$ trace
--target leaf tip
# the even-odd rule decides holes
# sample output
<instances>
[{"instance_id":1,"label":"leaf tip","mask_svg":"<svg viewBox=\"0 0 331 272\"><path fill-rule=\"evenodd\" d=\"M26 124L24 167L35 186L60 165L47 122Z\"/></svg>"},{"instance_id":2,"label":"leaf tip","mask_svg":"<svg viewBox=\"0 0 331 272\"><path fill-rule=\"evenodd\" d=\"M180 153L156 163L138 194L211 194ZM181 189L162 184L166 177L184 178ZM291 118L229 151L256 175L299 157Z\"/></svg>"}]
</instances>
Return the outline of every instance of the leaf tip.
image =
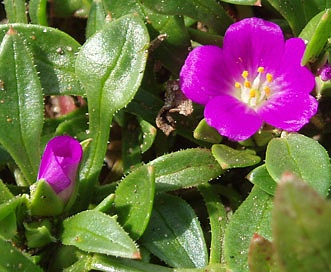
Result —
<instances>
[{"instance_id":1,"label":"leaf tip","mask_svg":"<svg viewBox=\"0 0 331 272\"><path fill-rule=\"evenodd\" d=\"M142 259L141 256L140 252L138 251L136 252L132 255L133 260L134 259L137 259L141 260Z\"/></svg>"},{"instance_id":2,"label":"leaf tip","mask_svg":"<svg viewBox=\"0 0 331 272\"><path fill-rule=\"evenodd\" d=\"M281 175L280 182L281 183L285 183L292 182L297 179L295 175L291 172L287 171L285 172Z\"/></svg>"},{"instance_id":3,"label":"leaf tip","mask_svg":"<svg viewBox=\"0 0 331 272\"><path fill-rule=\"evenodd\" d=\"M7 32L8 35L16 35L17 33L17 31L11 26L10 26Z\"/></svg>"},{"instance_id":4,"label":"leaf tip","mask_svg":"<svg viewBox=\"0 0 331 272\"><path fill-rule=\"evenodd\" d=\"M262 7L261 0L257 0L254 4L254 6L257 6Z\"/></svg>"}]
</instances>

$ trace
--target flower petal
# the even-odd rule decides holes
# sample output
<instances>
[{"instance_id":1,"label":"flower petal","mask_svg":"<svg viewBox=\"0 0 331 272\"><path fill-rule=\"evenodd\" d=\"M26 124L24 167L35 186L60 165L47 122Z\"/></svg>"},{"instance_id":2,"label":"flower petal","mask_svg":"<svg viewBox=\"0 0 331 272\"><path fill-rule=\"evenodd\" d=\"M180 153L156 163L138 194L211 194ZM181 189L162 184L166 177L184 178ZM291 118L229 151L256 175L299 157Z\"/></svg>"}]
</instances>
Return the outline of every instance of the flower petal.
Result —
<instances>
[{"instance_id":1,"label":"flower petal","mask_svg":"<svg viewBox=\"0 0 331 272\"><path fill-rule=\"evenodd\" d=\"M226 80L229 78L225 76L227 72L223 64L224 62L222 49L216 46L200 46L191 51L186 60L180 72L180 85L182 90L186 97L197 103L205 104L213 97L224 92L228 91L226 87Z\"/></svg>"},{"instance_id":2,"label":"flower petal","mask_svg":"<svg viewBox=\"0 0 331 272\"><path fill-rule=\"evenodd\" d=\"M297 131L301 129L304 125L308 123L310 118L315 114L317 110L318 104L317 100L313 97L309 95L299 95L292 92L288 92L286 93L282 93L273 98L265 103L258 111L258 113L262 119L272 126L289 131Z\"/></svg>"},{"instance_id":3,"label":"flower petal","mask_svg":"<svg viewBox=\"0 0 331 272\"><path fill-rule=\"evenodd\" d=\"M214 98L208 102L205 108L204 115L207 123L211 126L217 129L221 135L226 136L232 140L237 141L241 141L247 139L260 129L262 125L262 121L254 110L250 108L245 104L233 97L228 95L222 95Z\"/></svg>"},{"instance_id":4,"label":"flower petal","mask_svg":"<svg viewBox=\"0 0 331 272\"><path fill-rule=\"evenodd\" d=\"M294 90L295 92L306 93L310 93L315 85L315 78L311 71L310 71L305 67L301 65L301 60L303 56L306 47L303 40L299 38L293 38L286 41L284 54L279 69L283 69L277 73L283 74L283 81L287 82L288 88Z\"/></svg>"},{"instance_id":5,"label":"flower petal","mask_svg":"<svg viewBox=\"0 0 331 272\"><path fill-rule=\"evenodd\" d=\"M38 179L45 179L49 183L56 193L57 193L67 188L74 181L78 167L80 161L82 156L82 150L81 146L79 142L73 138L69 136L57 136L48 142L44 151L40 166L38 175Z\"/></svg>"},{"instance_id":6,"label":"flower petal","mask_svg":"<svg viewBox=\"0 0 331 272\"><path fill-rule=\"evenodd\" d=\"M284 38L281 30L279 26L273 23L257 18L246 18L230 26L226 32L224 37L223 48L227 65L231 65L232 74L241 75L242 71L246 70L250 73L256 73L256 71L259 66L263 66L268 72L273 72L274 69L279 66L279 61L284 51Z\"/></svg>"}]
</instances>

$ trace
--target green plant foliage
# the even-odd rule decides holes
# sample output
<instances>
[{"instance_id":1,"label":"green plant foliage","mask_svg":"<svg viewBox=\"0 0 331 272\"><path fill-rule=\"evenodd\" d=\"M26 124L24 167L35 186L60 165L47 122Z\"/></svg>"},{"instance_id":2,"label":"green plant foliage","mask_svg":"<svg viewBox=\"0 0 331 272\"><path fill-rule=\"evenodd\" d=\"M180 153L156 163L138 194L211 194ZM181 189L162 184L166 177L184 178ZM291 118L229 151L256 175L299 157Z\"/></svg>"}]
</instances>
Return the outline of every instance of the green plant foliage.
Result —
<instances>
[{"instance_id":1,"label":"green plant foliage","mask_svg":"<svg viewBox=\"0 0 331 272\"><path fill-rule=\"evenodd\" d=\"M272 224L275 250L277 259L281 267L281 271L329 271L331 268L331 250L329 226L331 215L331 204L322 197L308 185L293 175L287 175L283 177L276 191L274 208L272 218Z\"/></svg>"},{"instance_id":2,"label":"green plant foliage","mask_svg":"<svg viewBox=\"0 0 331 272\"><path fill-rule=\"evenodd\" d=\"M302 61L302 65L306 65L308 62L312 62L318 58L331 35L331 9L326 10L321 12L312 18L302 31L300 34L300 37L309 41L304 55Z\"/></svg>"},{"instance_id":3,"label":"green plant foliage","mask_svg":"<svg viewBox=\"0 0 331 272\"><path fill-rule=\"evenodd\" d=\"M330 8L331 4L330 0L294 0L290 1L274 0L268 0L269 3L287 20L293 31L295 35L298 35L309 21L312 18L320 12L328 8Z\"/></svg>"},{"instance_id":4,"label":"green plant foliage","mask_svg":"<svg viewBox=\"0 0 331 272\"><path fill-rule=\"evenodd\" d=\"M257 234L254 234L249 247L248 263L249 267L249 271L253 272L264 271L268 272L269 271L278 271L275 265L274 254L271 242L263 237Z\"/></svg>"},{"instance_id":5,"label":"green plant foliage","mask_svg":"<svg viewBox=\"0 0 331 272\"><path fill-rule=\"evenodd\" d=\"M331 62L331 0L71 0L4 0L0 12L0 271L21 271L78 272L101 271L128 272L262 272L331 271L331 241L329 227L331 212L329 191L331 187L330 94L329 66ZM208 100L216 92L234 95L260 114L266 104L252 105L263 98L274 107L287 102L291 95L283 97L288 87L293 88L293 98L312 84L313 76L317 80L309 99L317 99L318 111L300 131L289 132L265 123L248 139L238 142L219 134L219 130L207 125L205 103L199 104L186 98L185 84L189 85L196 94L194 101ZM257 17L280 26L285 38L302 38L307 46L301 61L308 78L294 82L295 74L282 64L298 60L299 55L284 54L277 65L275 56L267 56L282 39L272 31L267 36L269 43L261 48L260 25L244 33L242 28L231 27L232 33L225 35L231 24L250 17ZM47 156L55 159L42 167L63 178L53 181L51 176L37 181L42 149L54 136L66 135L79 140L84 154L79 164L72 165L72 147L60 142ZM215 116L220 123L234 125L227 118L242 118L248 120L245 109L236 115L238 108L224 105L219 109L214 104ZM201 46L214 46L215 54L206 56L190 52ZM190 71L181 72L184 66L198 68L184 84L184 79ZM293 105L297 113L307 107L305 114L313 111L304 101L302 105ZM67 182L74 181L75 188L70 196ZM61 201L62 190L68 193L68 202ZM217 110L230 109L228 113L217 117ZM255 65L264 66L266 73L259 69L254 76ZM253 62L243 65L250 55L255 56ZM227 76L238 73L239 77L228 81ZM301 118L284 112L283 116ZM272 116L275 124L280 115ZM252 40L245 35L260 37ZM251 43L241 47L249 39ZM278 78L283 70L284 78ZM242 133L245 126L237 129Z\"/></svg>"},{"instance_id":6,"label":"green plant foliage","mask_svg":"<svg viewBox=\"0 0 331 272\"><path fill-rule=\"evenodd\" d=\"M25 4L26 6L25 0L15 0L17 1L9 0L5 0L4 2L7 18L9 23L27 23L26 8Z\"/></svg>"},{"instance_id":7,"label":"green plant foliage","mask_svg":"<svg viewBox=\"0 0 331 272\"><path fill-rule=\"evenodd\" d=\"M150 219L154 199L155 183L155 172L153 166L142 166L121 181L115 192L115 203L116 211L119 217L119 221L124 228L128 231L136 241L144 232Z\"/></svg>"},{"instance_id":8,"label":"green plant foliage","mask_svg":"<svg viewBox=\"0 0 331 272\"><path fill-rule=\"evenodd\" d=\"M36 24L41 25L47 26L48 24L46 15L47 1L48 0L30 0L29 3L29 15L32 23Z\"/></svg>"},{"instance_id":9,"label":"green plant foliage","mask_svg":"<svg viewBox=\"0 0 331 272\"><path fill-rule=\"evenodd\" d=\"M84 198L88 198L88 186L98 174L102 165L106 149L112 117L117 111L127 105L131 100L135 94L140 84L143 74L147 57L146 50L149 38L148 34L143 22L137 15L130 15L109 23L102 30L91 37L84 45L80 51L76 63L76 72L86 91L89 105L89 130L93 140L89 147L81 174L81 179L86 180L82 185L82 190L81 194Z\"/></svg>"},{"instance_id":10,"label":"green plant foliage","mask_svg":"<svg viewBox=\"0 0 331 272\"><path fill-rule=\"evenodd\" d=\"M86 38L88 38L93 35L97 31L102 29L102 28L106 22L106 12L103 5L102 1L93 1L91 5L86 28Z\"/></svg>"},{"instance_id":11,"label":"green plant foliage","mask_svg":"<svg viewBox=\"0 0 331 272\"><path fill-rule=\"evenodd\" d=\"M260 162L260 157L256 156L254 150L253 152L249 150L237 150L233 149L226 145L220 144L216 144L212 146L212 153L215 158L219 163L222 168L223 169L227 169L241 167L245 167L249 166L254 165Z\"/></svg>"},{"instance_id":12,"label":"green plant foliage","mask_svg":"<svg viewBox=\"0 0 331 272\"><path fill-rule=\"evenodd\" d=\"M168 15L160 14L148 5L148 3L142 2L136 0L120 1L116 1L104 0L104 4L106 8L110 13L111 17L118 18L126 14L130 14L132 13L137 14L145 21L147 26L150 30L150 32L152 43L149 51L154 55L156 59L161 61L165 67L174 73L178 74L183 63L183 60L187 54L187 49L190 45L189 35L187 30L185 27L183 18L172 14L172 16ZM162 38L158 37L158 35L166 35ZM171 33L171 35L167 35L167 33Z\"/></svg>"},{"instance_id":13,"label":"green plant foliage","mask_svg":"<svg viewBox=\"0 0 331 272\"><path fill-rule=\"evenodd\" d=\"M31 257L25 254L24 254L20 251L14 246L11 243L0 238L0 247L2 251L3 249L3 253L0 259L0 269L3 271L12 271L17 270L41 272L43 270L33 262Z\"/></svg>"},{"instance_id":14,"label":"green plant foliage","mask_svg":"<svg viewBox=\"0 0 331 272\"><path fill-rule=\"evenodd\" d=\"M31 53L36 69L39 75L44 94L47 95L61 95L65 94L76 95L83 95L84 93L78 81L74 71L74 63L80 44L67 34L53 28L38 25L16 24L5 25L0 25L0 39L2 40L10 28L11 27L19 34L19 38L24 41L25 45Z\"/></svg>"},{"instance_id":15,"label":"green plant foliage","mask_svg":"<svg viewBox=\"0 0 331 272\"><path fill-rule=\"evenodd\" d=\"M248 266L248 251L251 239L255 233L257 233L268 239L271 239L271 215L273 204L272 197L257 187L255 185L249 195L243 203L237 210L232 217L226 228L224 244L224 256L229 268L235 271L249 271Z\"/></svg>"},{"instance_id":16,"label":"green plant foliage","mask_svg":"<svg viewBox=\"0 0 331 272\"><path fill-rule=\"evenodd\" d=\"M161 194L156 197L153 211L150 222L142 238L143 245L162 260L171 266L181 268L205 267L207 265L208 255L202 230L194 212L190 206L182 199L166 194Z\"/></svg>"},{"instance_id":17,"label":"green plant foliage","mask_svg":"<svg viewBox=\"0 0 331 272\"><path fill-rule=\"evenodd\" d=\"M326 151L317 141L299 134L290 134L282 138L274 138L269 144L266 153L266 168L271 177L278 183L284 172L289 172L296 175L309 184L318 192L323 196L327 196L330 187L331 179L331 169L329 157Z\"/></svg>"},{"instance_id":18,"label":"green plant foliage","mask_svg":"<svg viewBox=\"0 0 331 272\"><path fill-rule=\"evenodd\" d=\"M172 153L159 157L147 164L155 168L155 173L156 191L168 191L183 188L187 188L208 182L208 181L221 175L223 171L217 162L212 156L210 151L206 149L200 149L189 149Z\"/></svg>"},{"instance_id":19,"label":"green plant foliage","mask_svg":"<svg viewBox=\"0 0 331 272\"><path fill-rule=\"evenodd\" d=\"M20 37L17 30L12 26L4 37L0 46L0 62L8 65L0 65L0 77L2 84L2 89L0 95L0 124L1 128L0 135L0 142L7 150L18 164L26 179L27 184L31 184L36 180L40 157L39 144L42 130L43 120L43 107L42 103L43 99L41 85L34 64L31 52ZM29 107L25 107L28 103Z\"/></svg>"},{"instance_id":20,"label":"green plant foliage","mask_svg":"<svg viewBox=\"0 0 331 272\"><path fill-rule=\"evenodd\" d=\"M89 252L102 253L119 257L139 259L140 255L138 248L126 232L122 228L114 218L103 213L102 212L90 210L91 211L84 211L66 219L63 223L62 243L66 245L73 245L84 251Z\"/></svg>"},{"instance_id":21,"label":"green plant foliage","mask_svg":"<svg viewBox=\"0 0 331 272\"><path fill-rule=\"evenodd\" d=\"M265 164L255 168L255 169L251 171L247 177L249 181L267 193L271 195L275 195L274 194L277 184L275 180L269 174Z\"/></svg>"},{"instance_id":22,"label":"green plant foliage","mask_svg":"<svg viewBox=\"0 0 331 272\"><path fill-rule=\"evenodd\" d=\"M189 1L185 0L180 3L174 0L161 1L149 0L142 1L147 7L156 11L162 14L181 15L185 15L199 21L201 21L217 31L221 33L224 32L226 26L228 26L231 22L231 20L222 7L214 1L210 0L203 2L192 0L194 1Z\"/></svg>"}]
</instances>

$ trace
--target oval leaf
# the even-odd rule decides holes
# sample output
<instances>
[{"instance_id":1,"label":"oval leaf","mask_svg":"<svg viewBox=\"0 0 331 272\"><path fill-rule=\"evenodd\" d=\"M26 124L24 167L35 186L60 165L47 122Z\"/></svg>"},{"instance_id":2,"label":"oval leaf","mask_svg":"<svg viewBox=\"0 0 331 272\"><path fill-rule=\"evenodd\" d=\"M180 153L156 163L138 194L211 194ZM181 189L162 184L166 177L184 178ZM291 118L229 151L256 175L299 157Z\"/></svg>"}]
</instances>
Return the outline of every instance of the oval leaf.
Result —
<instances>
[{"instance_id":1,"label":"oval leaf","mask_svg":"<svg viewBox=\"0 0 331 272\"><path fill-rule=\"evenodd\" d=\"M228 146L221 144L216 144L212 146L212 153L215 158L223 169L236 168L241 167L245 167L254 165L260 162L260 160L261 160L259 156L255 155L255 153L249 150L236 150Z\"/></svg>"},{"instance_id":2,"label":"oval leaf","mask_svg":"<svg viewBox=\"0 0 331 272\"><path fill-rule=\"evenodd\" d=\"M12 156L23 173L28 183L31 184L36 180L40 159L40 140L43 123L43 97L40 82L34 64L30 50L25 45L23 41L18 34L18 30L11 28L4 37L0 46L0 79L1 83L0 96L0 142Z\"/></svg>"},{"instance_id":3,"label":"oval leaf","mask_svg":"<svg viewBox=\"0 0 331 272\"><path fill-rule=\"evenodd\" d=\"M140 258L140 254L136 245L115 219L101 212L93 210L89 210L77 214L63 221L63 226L64 230L62 236L62 243L66 245L73 245L84 251L107 254L119 257L134 258Z\"/></svg>"},{"instance_id":4,"label":"oval leaf","mask_svg":"<svg viewBox=\"0 0 331 272\"><path fill-rule=\"evenodd\" d=\"M2 39L11 26L13 28L19 33L20 37L25 43L28 48L32 53L34 62L36 65L36 70L38 71L43 90L46 95L58 95L62 94L79 95L84 95L83 91L79 83L75 74L74 65L77 53L80 47L80 44L67 34L56 29L48 27L30 24L12 24L8 25L0 25L0 39Z\"/></svg>"},{"instance_id":5,"label":"oval leaf","mask_svg":"<svg viewBox=\"0 0 331 272\"><path fill-rule=\"evenodd\" d=\"M290 172L301 178L310 185L323 196L327 196L331 183L331 169L329 157L326 151L317 141L299 134L289 134L288 136L271 140L267 148L266 155L266 165L268 172L273 179L278 183L283 173Z\"/></svg>"},{"instance_id":6,"label":"oval leaf","mask_svg":"<svg viewBox=\"0 0 331 272\"><path fill-rule=\"evenodd\" d=\"M147 56L146 50L149 42L149 38L147 30L143 21L137 15L128 15L113 21L105 25L102 30L89 38L83 46L79 53L76 63L76 72L86 91L87 95L89 110L89 128L90 134L93 139L86 153L85 160L81 173L81 184L80 193L82 202L88 202L90 194L89 190L90 184L94 182L101 169L106 151L110 127L114 113L128 104L134 96L140 85L144 72Z\"/></svg>"},{"instance_id":7,"label":"oval leaf","mask_svg":"<svg viewBox=\"0 0 331 272\"><path fill-rule=\"evenodd\" d=\"M217 178L223 171L208 149L203 149L198 148L194 149L188 149L161 156L147 164L155 167L156 191L166 191L195 186L205 183L212 179Z\"/></svg>"},{"instance_id":8,"label":"oval leaf","mask_svg":"<svg viewBox=\"0 0 331 272\"><path fill-rule=\"evenodd\" d=\"M312 271L317 272L331 271L331 235L330 231L331 219L331 204L324 199L309 186L294 176L289 174L283 177L276 191L274 208L272 218L274 245L279 262L283 267L283 271L304 272Z\"/></svg>"},{"instance_id":9,"label":"oval leaf","mask_svg":"<svg viewBox=\"0 0 331 272\"><path fill-rule=\"evenodd\" d=\"M224 256L229 268L234 271L249 272L248 263L248 251L251 239L255 233L257 233L271 240L271 212L273 204L271 196L260 189L255 185L247 198L236 211L232 217L230 223L228 223L225 234L224 249Z\"/></svg>"},{"instance_id":10,"label":"oval leaf","mask_svg":"<svg viewBox=\"0 0 331 272\"><path fill-rule=\"evenodd\" d=\"M320 13L313 18L306 26L300 35L300 37L306 37L308 41L309 41L302 59L302 65L306 65L310 61L314 61L318 57L328 40L331 36L331 9L327 9L327 10Z\"/></svg>"},{"instance_id":11,"label":"oval leaf","mask_svg":"<svg viewBox=\"0 0 331 272\"><path fill-rule=\"evenodd\" d=\"M22 253L9 242L5 241L4 240L0 238L1 257L0 260L0 270L3 271L27 271L42 272L43 270L38 266L32 262L32 258L29 258L29 256Z\"/></svg>"},{"instance_id":12,"label":"oval leaf","mask_svg":"<svg viewBox=\"0 0 331 272\"><path fill-rule=\"evenodd\" d=\"M142 238L143 245L159 258L171 266L181 268L198 268L205 267L208 263L208 256L203 233L198 220L192 208L183 200L177 197L165 194L160 194L155 199L155 204L150 222Z\"/></svg>"},{"instance_id":13,"label":"oval leaf","mask_svg":"<svg viewBox=\"0 0 331 272\"><path fill-rule=\"evenodd\" d=\"M276 189L277 184L274 179L270 176L265 165L266 164L259 166L253 170L248 174L247 179L252 183L257 186L268 194L273 195Z\"/></svg>"},{"instance_id":14,"label":"oval leaf","mask_svg":"<svg viewBox=\"0 0 331 272\"><path fill-rule=\"evenodd\" d=\"M121 181L115 192L115 205L118 215L118 219L121 224L130 234L136 240L142 235L146 228L150 218L153 204L155 187L155 173L153 167L145 165L134 171Z\"/></svg>"}]
</instances>

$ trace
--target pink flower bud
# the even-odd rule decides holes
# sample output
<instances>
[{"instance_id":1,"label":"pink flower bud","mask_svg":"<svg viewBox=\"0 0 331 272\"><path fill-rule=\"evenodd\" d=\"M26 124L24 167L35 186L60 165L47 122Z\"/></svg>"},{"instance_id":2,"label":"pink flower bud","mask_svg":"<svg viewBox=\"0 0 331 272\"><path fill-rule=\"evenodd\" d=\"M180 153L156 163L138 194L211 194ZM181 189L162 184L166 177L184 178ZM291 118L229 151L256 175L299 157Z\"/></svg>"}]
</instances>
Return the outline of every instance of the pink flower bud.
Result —
<instances>
[{"instance_id":1,"label":"pink flower bud","mask_svg":"<svg viewBox=\"0 0 331 272\"><path fill-rule=\"evenodd\" d=\"M44 179L52 188L59 197L65 201L67 201L70 197L73 192L78 169L82 156L83 151L81 146L79 142L73 138L69 136L57 136L49 141L44 151L41 162L38 175L38 179Z\"/></svg>"},{"instance_id":2,"label":"pink flower bud","mask_svg":"<svg viewBox=\"0 0 331 272\"><path fill-rule=\"evenodd\" d=\"M320 76L322 80L322 81L326 81L331 80L331 66L329 64L325 64L320 70Z\"/></svg>"}]
</instances>

